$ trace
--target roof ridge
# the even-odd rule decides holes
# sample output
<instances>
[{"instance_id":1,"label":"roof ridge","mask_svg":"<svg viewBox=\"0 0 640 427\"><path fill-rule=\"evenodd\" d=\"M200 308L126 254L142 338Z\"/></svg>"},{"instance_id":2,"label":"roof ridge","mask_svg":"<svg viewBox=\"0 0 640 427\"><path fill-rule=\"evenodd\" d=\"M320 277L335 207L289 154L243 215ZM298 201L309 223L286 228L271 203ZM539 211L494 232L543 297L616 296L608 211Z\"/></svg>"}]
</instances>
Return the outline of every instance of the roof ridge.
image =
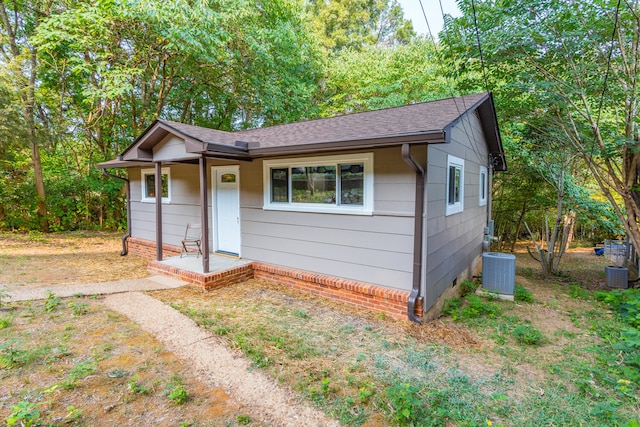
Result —
<instances>
[{"instance_id":1,"label":"roof ridge","mask_svg":"<svg viewBox=\"0 0 640 427\"><path fill-rule=\"evenodd\" d=\"M387 107L364 111L360 111L351 113L346 113L328 117L323 117L312 119L304 119L297 121L286 123L282 123L264 127L258 127L235 131L230 132L232 133L248 133L268 128L270 129L297 124L316 122L320 122L326 120L331 120L343 117L348 117L375 112L387 111L397 109L406 108L418 105L440 102L444 102L452 100L461 99L473 96L482 95L490 95L489 91L457 96L453 96L446 98L437 99L429 101L416 102L411 104L405 104L391 107ZM465 111L460 111L460 116L470 108L466 108Z\"/></svg>"}]
</instances>

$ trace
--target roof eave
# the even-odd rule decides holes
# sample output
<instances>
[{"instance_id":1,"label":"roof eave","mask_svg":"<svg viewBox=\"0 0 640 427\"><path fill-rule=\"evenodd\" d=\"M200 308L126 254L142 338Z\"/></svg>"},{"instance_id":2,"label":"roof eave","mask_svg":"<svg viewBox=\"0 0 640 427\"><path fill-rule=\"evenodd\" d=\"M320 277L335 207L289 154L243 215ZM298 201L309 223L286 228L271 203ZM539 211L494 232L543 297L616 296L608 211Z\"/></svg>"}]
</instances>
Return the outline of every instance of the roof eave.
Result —
<instances>
[{"instance_id":1,"label":"roof eave","mask_svg":"<svg viewBox=\"0 0 640 427\"><path fill-rule=\"evenodd\" d=\"M444 143L446 136L444 131L440 130L403 135L396 135L378 138L368 138L355 140L339 141L333 141L318 143L299 144L286 146L266 147L250 148L249 152L252 157L261 157L324 152L382 148L406 144L431 144Z\"/></svg>"},{"instance_id":2,"label":"roof eave","mask_svg":"<svg viewBox=\"0 0 640 427\"><path fill-rule=\"evenodd\" d=\"M487 142L492 161L494 170L499 171L507 171L507 166L496 114L492 93L488 93L488 99L484 103L478 106L478 111Z\"/></svg>"},{"instance_id":3,"label":"roof eave","mask_svg":"<svg viewBox=\"0 0 640 427\"><path fill-rule=\"evenodd\" d=\"M458 124L465 115L477 110L479 115L482 128L486 139L494 170L499 171L506 171L507 167L499 129L492 93L488 91L485 96L469 107L453 121L445 127L446 140L447 144L451 142L452 128Z\"/></svg>"},{"instance_id":4,"label":"roof eave","mask_svg":"<svg viewBox=\"0 0 640 427\"><path fill-rule=\"evenodd\" d=\"M122 168L137 167L143 167L151 165L152 163L148 161L137 161L123 160L119 158L93 165L98 169Z\"/></svg>"}]
</instances>

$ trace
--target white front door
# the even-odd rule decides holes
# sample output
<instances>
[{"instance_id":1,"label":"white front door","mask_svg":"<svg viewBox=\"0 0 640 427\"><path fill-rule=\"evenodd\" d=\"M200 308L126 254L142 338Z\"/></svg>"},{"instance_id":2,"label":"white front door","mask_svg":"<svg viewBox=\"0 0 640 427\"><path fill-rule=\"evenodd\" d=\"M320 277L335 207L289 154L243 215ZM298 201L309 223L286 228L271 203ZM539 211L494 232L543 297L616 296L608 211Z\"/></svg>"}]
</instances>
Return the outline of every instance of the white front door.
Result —
<instances>
[{"instance_id":1,"label":"white front door","mask_svg":"<svg viewBox=\"0 0 640 427\"><path fill-rule=\"evenodd\" d=\"M240 255L240 231L239 182L239 166L227 166L223 167L213 167L213 216L215 241L214 245L217 252L226 253L236 255Z\"/></svg>"}]
</instances>

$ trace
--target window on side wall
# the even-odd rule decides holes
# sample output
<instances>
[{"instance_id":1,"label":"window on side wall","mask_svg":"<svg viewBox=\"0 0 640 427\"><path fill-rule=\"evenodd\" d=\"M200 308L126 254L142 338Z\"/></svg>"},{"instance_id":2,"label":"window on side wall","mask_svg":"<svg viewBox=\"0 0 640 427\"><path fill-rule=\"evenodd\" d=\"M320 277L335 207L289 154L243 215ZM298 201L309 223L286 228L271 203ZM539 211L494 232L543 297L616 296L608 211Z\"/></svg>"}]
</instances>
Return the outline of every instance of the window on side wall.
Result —
<instances>
[{"instance_id":1,"label":"window on side wall","mask_svg":"<svg viewBox=\"0 0 640 427\"><path fill-rule=\"evenodd\" d=\"M488 190L488 175L487 168L483 166L480 166L479 183L479 206L483 206L487 204Z\"/></svg>"},{"instance_id":2,"label":"window on side wall","mask_svg":"<svg viewBox=\"0 0 640 427\"><path fill-rule=\"evenodd\" d=\"M155 173L155 169L143 169L141 177L142 202L156 202ZM171 199L171 187L170 172L169 168L162 168L161 173L162 203L169 203Z\"/></svg>"},{"instance_id":3,"label":"window on side wall","mask_svg":"<svg viewBox=\"0 0 640 427\"><path fill-rule=\"evenodd\" d=\"M370 215L373 210L373 153L351 155L300 158L281 160L264 160L264 210L279 210Z\"/></svg>"},{"instance_id":4,"label":"window on side wall","mask_svg":"<svg viewBox=\"0 0 640 427\"><path fill-rule=\"evenodd\" d=\"M447 163L447 181L446 204L446 215L451 215L457 213L462 212L464 208L464 160L448 154Z\"/></svg>"}]
</instances>

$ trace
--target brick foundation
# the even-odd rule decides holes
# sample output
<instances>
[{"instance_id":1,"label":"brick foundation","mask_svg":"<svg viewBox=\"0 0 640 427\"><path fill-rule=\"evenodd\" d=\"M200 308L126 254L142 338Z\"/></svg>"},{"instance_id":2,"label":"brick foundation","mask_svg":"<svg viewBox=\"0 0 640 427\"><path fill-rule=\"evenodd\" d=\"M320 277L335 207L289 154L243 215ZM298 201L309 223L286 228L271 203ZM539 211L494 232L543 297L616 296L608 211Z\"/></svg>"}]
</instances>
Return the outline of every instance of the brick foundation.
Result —
<instances>
[{"instance_id":1,"label":"brick foundation","mask_svg":"<svg viewBox=\"0 0 640 427\"><path fill-rule=\"evenodd\" d=\"M127 237L127 245L129 253L149 259L156 259L156 245L154 241L145 240L133 237ZM173 245L164 244L162 245L163 251L163 257L168 257L179 256L181 253L181 247Z\"/></svg>"},{"instance_id":2,"label":"brick foundation","mask_svg":"<svg viewBox=\"0 0 640 427\"><path fill-rule=\"evenodd\" d=\"M396 319L407 320L407 306L410 292L385 288L378 286L316 273L311 273L299 270L256 262L253 262L254 278L282 284L289 287L349 304L366 308L378 312L382 312ZM416 305L416 315L420 316L422 312L422 298Z\"/></svg>"},{"instance_id":3,"label":"brick foundation","mask_svg":"<svg viewBox=\"0 0 640 427\"><path fill-rule=\"evenodd\" d=\"M155 243L140 239L128 238L129 252L149 259L148 268L150 272L174 277L207 290L215 289L254 278L284 285L288 287L385 314L395 319L404 320L408 319L407 309L410 292L406 291L391 289L341 278L258 262L254 262L238 267L206 274L194 272L163 264L155 260ZM163 252L165 256L180 256L180 248L175 246L163 245ZM416 304L415 313L417 317L422 317L422 305L423 299L419 298Z\"/></svg>"},{"instance_id":4,"label":"brick foundation","mask_svg":"<svg viewBox=\"0 0 640 427\"><path fill-rule=\"evenodd\" d=\"M206 290L211 290L248 280L254 278L254 272L252 262L240 267L235 267L225 270L205 274L181 269L173 266L164 265L156 261L149 261L147 267L150 272L170 276L204 288Z\"/></svg>"}]
</instances>

